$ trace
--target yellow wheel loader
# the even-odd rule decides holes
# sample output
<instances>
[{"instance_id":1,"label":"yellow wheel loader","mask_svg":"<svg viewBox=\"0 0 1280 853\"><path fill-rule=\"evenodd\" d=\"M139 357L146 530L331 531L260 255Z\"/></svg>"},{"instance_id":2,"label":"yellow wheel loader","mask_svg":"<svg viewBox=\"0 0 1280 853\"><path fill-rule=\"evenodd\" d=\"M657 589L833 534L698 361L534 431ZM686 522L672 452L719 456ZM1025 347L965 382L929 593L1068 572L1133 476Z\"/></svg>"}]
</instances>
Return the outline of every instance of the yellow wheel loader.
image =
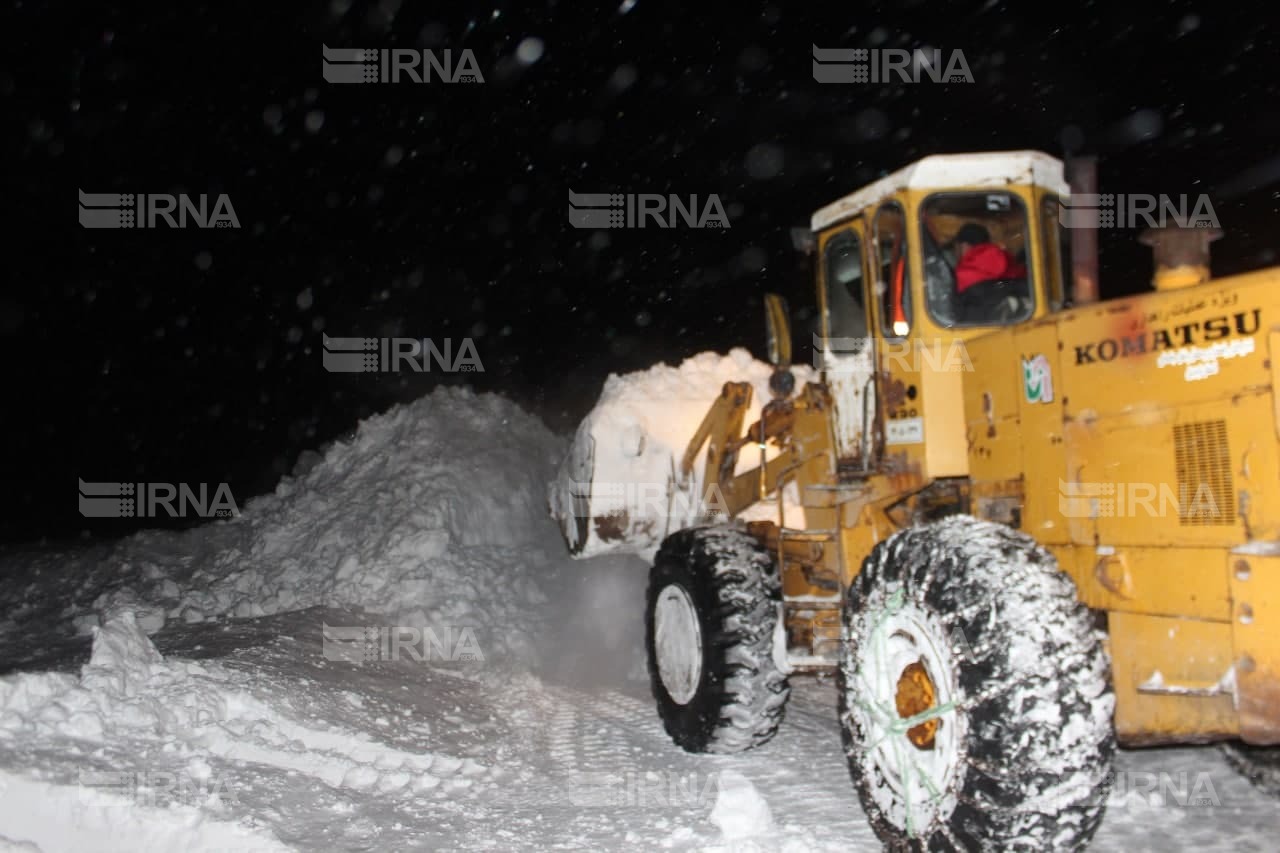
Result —
<instances>
[{"instance_id":1,"label":"yellow wheel loader","mask_svg":"<svg viewBox=\"0 0 1280 853\"><path fill-rule=\"evenodd\" d=\"M690 751L734 752L769 741L782 718L792 672L835 671L846 754L862 806L886 846L905 849L1074 849L1088 842L1102 818L1115 746L1238 740L1253 746L1280 743L1280 269L1214 280L1209 276L1209 243L1221 233L1208 201L1184 198L1124 209L1121 198L1097 195L1092 163L1082 159L1068 184L1063 163L1037 151L929 156L818 211L812 219L821 331L813 336L817 380L796 387L785 303L766 298L772 397L748 425L751 383L728 382L693 435L672 477L716 492L718 512L664 538L654 558L645 610L650 671L661 718L675 742ZM1136 225L1156 256L1152 291L1097 302L1096 227Z\"/></svg>"}]
</instances>

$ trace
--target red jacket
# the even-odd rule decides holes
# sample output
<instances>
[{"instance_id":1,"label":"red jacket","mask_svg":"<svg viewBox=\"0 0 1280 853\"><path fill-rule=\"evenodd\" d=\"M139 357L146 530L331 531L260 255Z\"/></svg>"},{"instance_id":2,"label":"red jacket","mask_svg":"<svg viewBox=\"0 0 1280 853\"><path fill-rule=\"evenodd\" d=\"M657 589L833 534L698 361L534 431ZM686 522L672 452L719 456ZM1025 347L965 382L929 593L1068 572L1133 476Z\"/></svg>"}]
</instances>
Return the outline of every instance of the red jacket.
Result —
<instances>
[{"instance_id":1,"label":"red jacket","mask_svg":"<svg viewBox=\"0 0 1280 853\"><path fill-rule=\"evenodd\" d=\"M993 279L1016 278L1025 278L1027 271L1025 266L1017 262L1012 254L993 243L984 243L970 248L959 261L955 270L957 292L961 293L979 282Z\"/></svg>"}]
</instances>

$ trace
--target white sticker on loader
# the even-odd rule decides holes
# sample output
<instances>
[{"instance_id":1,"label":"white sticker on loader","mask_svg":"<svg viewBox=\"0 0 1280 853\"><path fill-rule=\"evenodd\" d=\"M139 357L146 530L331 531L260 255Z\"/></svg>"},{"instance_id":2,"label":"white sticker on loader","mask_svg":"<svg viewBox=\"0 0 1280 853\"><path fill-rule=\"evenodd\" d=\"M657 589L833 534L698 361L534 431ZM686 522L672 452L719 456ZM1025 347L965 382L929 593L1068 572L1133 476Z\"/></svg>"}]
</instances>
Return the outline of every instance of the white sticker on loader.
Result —
<instances>
[{"instance_id":1,"label":"white sticker on loader","mask_svg":"<svg viewBox=\"0 0 1280 853\"><path fill-rule=\"evenodd\" d=\"M1052 374L1049 362L1044 354L1036 354L1032 359L1021 359L1024 382L1024 391L1027 402L1032 403L1049 403L1054 401L1053 393Z\"/></svg>"},{"instance_id":2,"label":"white sticker on loader","mask_svg":"<svg viewBox=\"0 0 1280 853\"><path fill-rule=\"evenodd\" d=\"M1187 347L1161 352L1157 360L1157 367L1185 366L1183 380L1188 382L1202 380L1220 373L1219 359L1229 359L1243 357L1255 353L1254 338L1242 338L1201 347Z\"/></svg>"},{"instance_id":3,"label":"white sticker on loader","mask_svg":"<svg viewBox=\"0 0 1280 853\"><path fill-rule=\"evenodd\" d=\"M923 417L910 417L912 418L895 419L889 420L886 427L886 445L918 444L924 442Z\"/></svg>"}]
</instances>

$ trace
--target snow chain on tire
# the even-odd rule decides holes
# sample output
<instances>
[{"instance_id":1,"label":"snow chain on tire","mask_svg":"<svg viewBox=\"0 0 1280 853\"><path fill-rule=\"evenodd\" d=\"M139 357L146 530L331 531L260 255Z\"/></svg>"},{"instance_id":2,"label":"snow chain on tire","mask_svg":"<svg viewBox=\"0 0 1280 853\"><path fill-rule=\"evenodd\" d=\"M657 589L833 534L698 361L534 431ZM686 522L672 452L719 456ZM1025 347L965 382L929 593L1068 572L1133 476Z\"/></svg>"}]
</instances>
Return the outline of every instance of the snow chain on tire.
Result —
<instances>
[{"instance_id":1,"label":"snow chain on tire","mask_svg":"<svg viewBox=\"0 0 1280 853\"><path fill-rule=\"evenodd\" d=\"M876 834L892 849L1068 850L1081 848L1097 830L1105 807L1115 746L1110 666L1102 642L1070 579L1059 571L1052 556L1029 537L1005 526L955 515L935 523L901 531L875 547L849 590L843 618L848 636L839 671L840 714L847 758L860 799Z\"/></svg>"},{"instance_id":2,"label":"snow chain on tire","mask_svg":"<svg viewBox=\"0 0 1280 853\"><path fill-rule=\"evenodd\" d=\"M646 640L652 689L666 730L676 743L689 752L736 753L762 744L773 738L781 721L790 690L786 675L774 657L775 632L781 611L781 583L770 554L743 530L729 527L704 527L683 530L669 536L661 546L650 574L646 611ZM683 627L685 610L696 623L695 631Z\"/></svg>"}]
</instances>

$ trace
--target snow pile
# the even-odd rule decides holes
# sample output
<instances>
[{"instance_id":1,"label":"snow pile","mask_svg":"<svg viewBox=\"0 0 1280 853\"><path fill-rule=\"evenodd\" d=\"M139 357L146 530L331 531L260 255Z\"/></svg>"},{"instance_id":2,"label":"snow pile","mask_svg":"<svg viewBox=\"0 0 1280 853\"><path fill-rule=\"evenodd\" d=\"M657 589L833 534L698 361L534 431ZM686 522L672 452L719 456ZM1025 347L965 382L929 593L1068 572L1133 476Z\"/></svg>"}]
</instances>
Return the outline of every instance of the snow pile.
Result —
<instances>
[{"instance_id":1,"label":"snow pile","mask_svg":"<svg viewBox=\"0 0 1280 853\"><path fill-rule=\"evenodd\" d=\"M0 740L57 735L87 739L101 739L110 727L161 728L186 720L199 708L207 710L215 701L194 688L190 674L201 671L197 664L168 667L130 613L96 630L93 652L79 679L64 674L42 673L0 679ZM183 684L183 701L176 702L168 689L176 683Z\"/></svg>"},{"instance_id":2,"label":"snow pile","mask_svg":"<svg viewBox=\"0 0 1280 853\"><path fill-rule=\"evenodd\" d=\"M719 773L719 792L709 817L710 821L719 828L725 841L737 841L770 832L774 826L772 815L767 802L749 779L736 771L728 770Z\"/></svg>"},{"instance_id":3,"label":"snow pile","mask_svg":"<svg viewBox=\"0 0 1280 853\"><path fill-rule=\"evenodd\" d=\"M611 552L630 552L650 559L663 538L670 533L699 522L719 499L715 492L704 488L705 446L700 450L688 481L678 471L690 440L727 382L749 382L754 389L743 429L758 420L763 406L772 398L767 386L773 367L752 357L746 349L734 348L727 356L708 351L687 359L677 367L661 364L637 373L610 376L593 411L583 421L550 489L549 504L572 552L581 558ZM736 473L753 468L761 462L756 444L740 452ZM792 366L798 388L815 377L811 367ZM752 507L766 512L760 517L776 517L776 507ZM802 525L801 509L795 506L793 520L789 524ZM778 451L770 444L766 458L774 458Z\"/></svg>"},{"instance_id":4,"label":"snow pile","mask_svg":"<svg viewBox=\"0 0 1280 853\"><path fill-rule=\"evenodd\" d=\"M528 655L531 613L543 600L536 579L549 562L562 556L563 548L545 517L545 487L563 445L542 423L504 398L456 389L444 389L364 421L351 441L334 445L302 475L284 479L273 494L249 501L239 518L177 534L151 530L125 540L82 575L82 582L69 592L73 604L60 615L73 621L81 635L119 615L133 613L150 634L173 618L189 624L220 616L253 617L316 606L359 608L381 615L379 623L444 630L472 628L485 653Z\"/></svg>"},{"instance_id":5,"label":"snow pile","mask_svg":"<svg viewBox=\"0 0 1280 853\"><path fill-rule=\"evenodd\" d=\"M198 576L173 610L186 622L216 614L254 616L313 605L360 606L375 612L393 614L405 625L478 627L499 643L512 638L506 628L527 623L527 608L542 600L526 568L539 557L534 546L549 543L545 526L537 523L542 485L559 443L542 424L502 398L459 391L442 391L364 422L351 445L338 445L302 479L285 481L269 498L250 502L242 519L249 527L245 551L224 551L204 573L212 583Z\"/></svg>"}]
</instances>

